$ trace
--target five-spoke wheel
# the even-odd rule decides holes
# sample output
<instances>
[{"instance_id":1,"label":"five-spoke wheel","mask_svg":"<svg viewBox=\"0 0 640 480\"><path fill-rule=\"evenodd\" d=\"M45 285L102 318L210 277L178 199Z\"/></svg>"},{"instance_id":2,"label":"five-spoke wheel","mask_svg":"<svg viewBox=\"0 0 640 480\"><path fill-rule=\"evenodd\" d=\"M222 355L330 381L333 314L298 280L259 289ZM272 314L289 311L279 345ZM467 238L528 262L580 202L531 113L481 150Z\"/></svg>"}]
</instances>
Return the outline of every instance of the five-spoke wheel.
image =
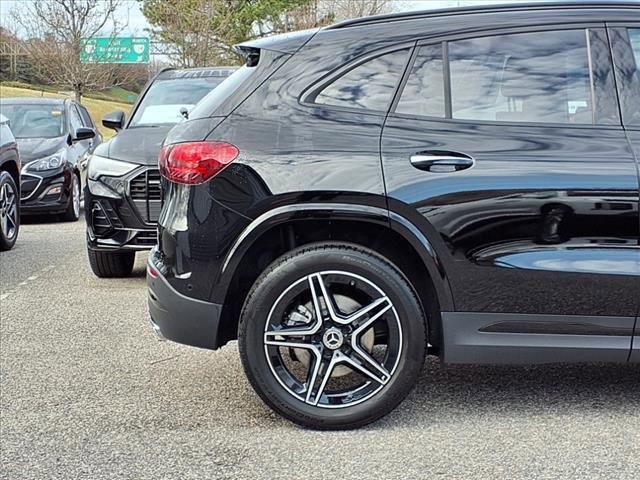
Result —
<instances>
[{"instance_id":1,"label":"five-spoke wheel","mask_svg":"<svg viewBox=\"0 0 640 480\"><path fill-rule=\"evenodd\" d=\"M7 172L0 172L0 250L8 250L12 248L16 241L19 228L19 205L18 190L12 176Z\"/></svg>"},{"instance_id":2,"label":"five-spoke wheel","mask_svg":"<svg viewBox=\"0 0 640 480\"><path fill-rule=\"evenodd\" d=\"M346 407L362 401L373 395L386 384L395 370L402 351L402 328L397 314L390 299L372 282L358 275L343 271L323 271L302 277L282 293L271 309L265 325L264 342L266 358L273 373L284 388L302 401L312 405L328 408ZM303 363L305 372L298 372L296 363ZM377 330L378 343L368 339L375 339Z\"/></svg>"},{"instance_id":3,"label":"five-spoke wheel","mask_svg":"<svg viewBox=\"0 0 640 480\"><path fill-rule=\"evenodd\" d=\"M355 246L329 244L305 247L279 259L258 279L245 304L241 320L239 336L243 363L254 388L270 406L296 422L317 428L350 428L368 423L387 413L404 398L414 383L423 361L426 345L424 318L412 288L395 266L374 253Z\"/></svg>"}]
</instances>

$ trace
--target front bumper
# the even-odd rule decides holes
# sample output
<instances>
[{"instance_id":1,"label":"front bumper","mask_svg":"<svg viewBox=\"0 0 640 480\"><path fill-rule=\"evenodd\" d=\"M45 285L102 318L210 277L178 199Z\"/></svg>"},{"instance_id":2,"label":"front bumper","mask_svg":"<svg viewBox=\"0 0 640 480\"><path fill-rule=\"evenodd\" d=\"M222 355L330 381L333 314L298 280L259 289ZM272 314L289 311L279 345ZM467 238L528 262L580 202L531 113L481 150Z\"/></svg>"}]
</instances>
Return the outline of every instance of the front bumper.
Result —
<instances>
[{"instance_id":1,"label":"front bumper","mask_svg":"<svg viewBox=\"0 0 640 480\"><path fill-rule=\"evenodd\" d=\"M164 269L154 249L149 256L147 278L149 311L154 330L164 338L183 344L209 349L218 348L218 328L222 306L185 296L174 289L167 281L162 272Z\"/></svg>"},{"instance_id":2,"label":"front bumper","mask_svg":"<svg viewBox=\"0 0 640 480\"><path fill-rule=\"evenodd\" d=\"M129 174L121 177L110 177L117 187L109 197L93 191L91 180L85 190L85 211L87 227L88 249L105 251L148 250L157 243L157 230L156 223L161 204L159 181L156 174L157 170L141 166ZM93 182L99 188L98 182Z\"/></svg>"},{"instance_id":3,"label":"front bumper","mask_svg":"<svg viewBox=\"0 0 640 480\"><path fill-rule=\"evenodd\" d=\"M22 196L20 204L21 215L38 214L57 214L64 213L69 205L70 197L70 185L71 173L66 170L59 170L61 171L36 173L26 172L21 174L21 186Z\"/></svg>"}]
</instances>

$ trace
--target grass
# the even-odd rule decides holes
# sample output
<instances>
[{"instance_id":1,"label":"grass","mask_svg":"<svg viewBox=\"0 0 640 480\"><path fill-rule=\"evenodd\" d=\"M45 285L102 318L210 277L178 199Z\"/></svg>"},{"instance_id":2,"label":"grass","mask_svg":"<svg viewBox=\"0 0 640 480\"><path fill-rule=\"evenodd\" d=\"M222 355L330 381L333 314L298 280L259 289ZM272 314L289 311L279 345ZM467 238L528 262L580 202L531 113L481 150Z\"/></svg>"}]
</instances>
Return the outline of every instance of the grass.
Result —
<instances>
[{"instance_id":1,"label":"grass","mask_svg":"<svg viewBox=\"0 0 640 480\"><path fill-rule=\"evenodd\" d=\"M86 107L100 131L105 139L112 137L115 132L102 126L101 121L102 117L107 113L116 110L121 110L128 114L132 106L131 104L121 102L83 97L82 104ZM53 93L49 91L42 91L26 88L10 86L4 84L0 84L0 98L15 97L22 97L26 96L33 97L64 98L72 98L59 93Z\"/></svg>"},{"instance_id":2,"label":"grass","mask_svg":"<svg viewBox=\"0 0 640 480\"><path fill-rule=\"evenodd\" d=\"M133 103L138 95L136 92L130 91L118 86L112 87L108 90L109 95L126 103Z\"/></svg>"}]
</instances>

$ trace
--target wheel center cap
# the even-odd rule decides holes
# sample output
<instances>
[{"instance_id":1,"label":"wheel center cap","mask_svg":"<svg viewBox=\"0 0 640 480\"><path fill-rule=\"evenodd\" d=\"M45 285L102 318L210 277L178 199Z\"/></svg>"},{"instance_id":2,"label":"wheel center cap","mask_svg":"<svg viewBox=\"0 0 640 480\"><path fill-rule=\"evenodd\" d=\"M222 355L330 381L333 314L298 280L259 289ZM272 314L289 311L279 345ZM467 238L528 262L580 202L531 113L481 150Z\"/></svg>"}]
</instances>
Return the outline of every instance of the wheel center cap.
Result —
<instances>
[{"instance_id":1,"label":"wheel center cap","mask_svg":"<svg viewBox=\"0 0 640 480\"><path fill-rule=\"evenodd\" d=\"M325 331L323 335L323 343L325 347L331 350L335 350L339 348L343 345L344 339L342 332L338 329L333 327Z\"/></svg>"}]
</instances>

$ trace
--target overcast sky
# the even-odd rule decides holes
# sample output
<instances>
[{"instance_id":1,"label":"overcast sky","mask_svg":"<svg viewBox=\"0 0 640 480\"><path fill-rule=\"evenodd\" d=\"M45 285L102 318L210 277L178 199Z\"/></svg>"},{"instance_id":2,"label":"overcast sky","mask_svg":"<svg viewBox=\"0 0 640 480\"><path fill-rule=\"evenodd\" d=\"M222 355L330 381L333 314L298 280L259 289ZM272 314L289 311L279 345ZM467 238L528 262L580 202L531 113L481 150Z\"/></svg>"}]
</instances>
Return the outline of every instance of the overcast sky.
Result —
<instances>
[{"instance_id":1,"label":"overcast sky","mask_svg":"<svg viewBox=\"0 0 640 480\"><path fill-rule=\"evenodd\" d=\"M532 0L395 0L396 10L403 11L443 8L459 6L504 3L514 3ZM128 29L121 34L125 35L136 35L143 36L145 29L148 25L145 18L140 9L139 3L135 0L125 0L123 5L117 13L118 18L124 23L128 24ZM0 24L5 25L9 14L10 10L20 5L21 1L13 0L0 0Z\"/></svg>"}]
</instances>

